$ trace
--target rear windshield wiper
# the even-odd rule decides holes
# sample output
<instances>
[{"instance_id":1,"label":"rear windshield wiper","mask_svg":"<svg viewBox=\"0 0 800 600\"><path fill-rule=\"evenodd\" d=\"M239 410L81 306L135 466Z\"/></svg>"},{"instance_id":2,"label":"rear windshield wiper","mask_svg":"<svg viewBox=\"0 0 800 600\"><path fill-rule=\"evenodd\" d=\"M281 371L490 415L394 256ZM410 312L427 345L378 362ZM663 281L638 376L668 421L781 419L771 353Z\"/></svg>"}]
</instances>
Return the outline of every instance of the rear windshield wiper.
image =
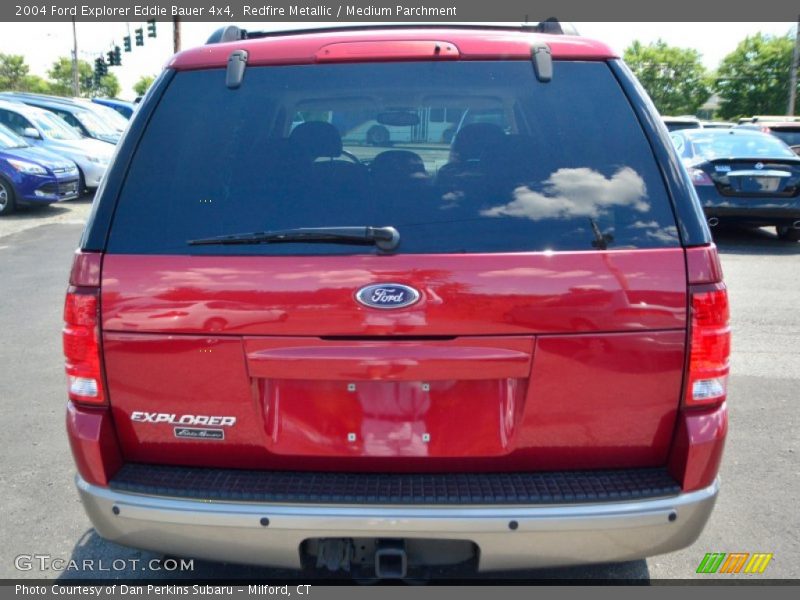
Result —
<instances>
[{"instance_id":1,"label":"rear windshield wiper","mask_svg":"<svg viewBox=\"0 0 800 600\"><path fill-rule=\"evenodd\" d=\"M590 224L593 232L594 238L592 245L594 247L601 250L606 250L608 246L614 239L613 235L607 233L603 234L594 218L590 218Z\"/></svg>"},{"instance_id":2,"label":"rear windshield wiper","mask_svg":"<svg viewBox=\"0 0 800 600\"><path fill-rule=\"evenodd\" d=\"M233 245L283 243L329 243L367 245L374 245L384 251L392 251L399 245L400 237L399 233L394 227L388 226L383 227L361 226L346 226L340 227L300 228L281 230L236 234L189 240L186 244L193 245Z\"/></svg>"}]
</instances>

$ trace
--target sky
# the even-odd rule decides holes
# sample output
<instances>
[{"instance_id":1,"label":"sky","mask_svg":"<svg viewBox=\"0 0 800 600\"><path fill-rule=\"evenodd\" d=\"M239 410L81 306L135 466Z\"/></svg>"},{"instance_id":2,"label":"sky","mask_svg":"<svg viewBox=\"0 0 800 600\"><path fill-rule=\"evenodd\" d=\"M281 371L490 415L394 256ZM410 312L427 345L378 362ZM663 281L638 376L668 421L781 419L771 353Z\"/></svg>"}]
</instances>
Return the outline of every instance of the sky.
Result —
<instances>
[{"instance_id":1,"label":"sky","mask_svg":"<svg viewBox=\"0 0 800 600\"><path fill-rule=\"evenodd\" d=\"M759 32L775 35L783 35L794 30L795 23L610 23L573 23L581 35L603 41L620 53L633 41L637 39L646 44L661 38L671 45L696 49L701 53L705 67L715 69L723 57L734 49L739 42L747 36ZM69 56L72 48L72 23L15 23L1 22L0 27L0 53L24 54L32 73L44 77L54 61L61 56ZM157 38L145 38L145 47L135 47L131 53L122 53L122 67L112 67L110 71L116 74L122 86L121 98L134 99L132 86L142 75L156 75L172 54L172 24L168 22L157 22ZM92 23L80 22L76 25L80 58L93 64L95 58L115 45L122 47L122 37L145 23ZM180 26L183 48L201 45L214 30L227 23L184 23ZM245 23L244 28L258 30L303 28L333 25L330 23Z\"/></svg>"}]
</instances>

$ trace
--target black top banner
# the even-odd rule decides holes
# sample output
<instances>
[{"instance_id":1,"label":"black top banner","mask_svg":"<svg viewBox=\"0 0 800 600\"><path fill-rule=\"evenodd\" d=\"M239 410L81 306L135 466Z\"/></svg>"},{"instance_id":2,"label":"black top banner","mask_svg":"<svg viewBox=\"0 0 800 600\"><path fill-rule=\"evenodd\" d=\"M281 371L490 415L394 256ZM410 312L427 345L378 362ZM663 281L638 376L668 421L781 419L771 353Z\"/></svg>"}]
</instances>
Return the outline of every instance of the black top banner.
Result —
<instances>
[{"instance_id":1,"label":"black top banner","mask_svg":"<svg viewBox=\"0 0 800 600\"><path fill-rule=\"evenodd\" d=\"M286 22L452 22L537 22L553 16L563 21L666 21L796 21L800 12L800 3L784 0L762 0L750 3L726 3L715 0L534 0L425 0L395 0L390 2L378 0L317 1L308 3L250 0L188 0L154 1L138 3L120 0L58 0L40 1L13 0L0 3L0 21L75 21L96 22L114 21L171 20L229 22L265 21Z\"/></svg>"}]
</instances>

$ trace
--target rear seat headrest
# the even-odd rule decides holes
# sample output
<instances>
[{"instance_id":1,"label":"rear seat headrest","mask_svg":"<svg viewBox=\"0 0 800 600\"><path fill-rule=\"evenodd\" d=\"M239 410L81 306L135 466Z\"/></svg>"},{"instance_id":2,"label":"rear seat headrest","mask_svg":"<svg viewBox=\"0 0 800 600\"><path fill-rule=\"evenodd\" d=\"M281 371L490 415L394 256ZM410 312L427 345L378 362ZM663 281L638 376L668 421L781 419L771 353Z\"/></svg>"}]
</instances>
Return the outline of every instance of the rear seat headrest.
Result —
<instances>
[{"instance_id":1,"label":"rear seat headrest","mask_svg":"<svg viewBox=\"0 0 800 600\"><path fill-rule=\"evenodd\" d=\"M492 123L473 123L465 126L457 133L451 146L450 159L453 162L461 162L478 159L480 158L486 148L501 142L505 134L500 126Z\"/></svg>"},{"instance_id":2,"label":"rear seat headrest","mask_svg":"<svg viewBox=\"0 0 800 600\"><path fill-rule=\"evenodd\" d=\"M321 158L335 158L342 154L343 147L341 137L337 129L330 123L318 121L303 122L295 128L290 135L289 140L293 149L312 159Z\"/></svg>"},{"instance_id":3,"label":"rear seat headrest","mask_svg":"<svg viewBox=\"0 0 800 600\"><path fill-rule=\"evenodd\" d=\"M378 177L395 177L402 176L406 177L418 174L423 175L427 174L423 160L419 155L413 152L405 150L390 150L379 153L373 160L371 164L371 170L373 174Z\"/></svg>"},{"instance_id":4,"label":"rear seat headrest","mask_svg":"<svg viewBox=\"0 0 800 600\"><path fill-rule=\"evenodd\" d=\"M538 152L536 141L532 137L525 135L514 134L506 135L497 143L490 147L485 148L481 155L481 162L483 167L488 170L495 169L518 170L528 168L535 163Z\"/></svg>"}]
</instances>

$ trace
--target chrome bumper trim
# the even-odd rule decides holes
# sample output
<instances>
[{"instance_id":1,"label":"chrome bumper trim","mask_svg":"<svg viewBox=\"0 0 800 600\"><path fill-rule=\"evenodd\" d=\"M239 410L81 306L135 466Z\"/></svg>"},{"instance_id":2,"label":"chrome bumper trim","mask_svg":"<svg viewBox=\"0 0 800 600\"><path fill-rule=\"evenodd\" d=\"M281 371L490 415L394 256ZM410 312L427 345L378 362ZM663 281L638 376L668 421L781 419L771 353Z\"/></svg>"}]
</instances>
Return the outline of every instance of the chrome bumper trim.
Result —
<instances>
[{"instance_id":1,"label":"chrome bumper trim","mask_svg":"<svg viewBox=\"0 0 800 600\"><path fill-rule=\"evenodd\" d=\"M700 534L712 510L719 488L718 481L702 490L670 497L624 502L536 506L358 506L208 502L118 492L89 484L79 477L75 478L85 509L100 536L120 544L178 556L300 569L300 543L309 538L335 537L456 539L473 541L479 548L479 570L483 571L631 560L678 550L693 543Z\"/></svg>"}]
</instances>

